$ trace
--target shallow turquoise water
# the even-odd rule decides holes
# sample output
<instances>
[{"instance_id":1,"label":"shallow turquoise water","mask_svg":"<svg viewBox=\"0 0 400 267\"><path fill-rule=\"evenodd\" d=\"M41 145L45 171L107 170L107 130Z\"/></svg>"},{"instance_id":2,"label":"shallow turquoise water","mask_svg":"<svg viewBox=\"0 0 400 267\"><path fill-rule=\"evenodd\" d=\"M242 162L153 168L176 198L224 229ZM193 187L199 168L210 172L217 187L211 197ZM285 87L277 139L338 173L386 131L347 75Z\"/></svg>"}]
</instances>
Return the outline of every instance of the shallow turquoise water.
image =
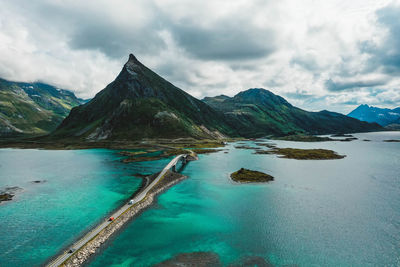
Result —
<instances>
[{"instance_id":1,"label":"shallow turquoise water","mask_svg":"<svg viewBox=\"0 0 400 267\"><path fill-rule=\"evenodd\" d=\"M199 161L189 163L183 171L189 178L162 194L154 205L126 227L122 233L110 240L103 252L91 262L90 266L150 266L181 252L210 251L217 252L226 265L244 257L254 255L260 256L277 265L295 264L301 266L400 266L400 143L384 143L383 139L400 139L400 133L370 133L356 135L362 139L367 138L373 141L306 143L278 141L279 147L326 148L347 155L346 159L323 161L301 161L278 158L274 155L254 155L251 150L240 150L228 145L229 154L221 153L200 156ZM115 151L107 150L52 151L36 150L0 149L0 188L8 186L18 186L24 189L13 201L0 204L0 266L30 266L42 264L60 249L68 245L81 234L89 229L130 196L139 185L141 180L130 175L134 173L152 173L161 170L169 160L123 164ZM242 167L263 171L275 176L275 181L269 184L236 184L230 181L229 174ZM41 184L32 184L33 180L48 180Z\"/></svg>"},{"instance_id":2,"label":"shallow turquoise water","mask_svg":"<svg viewBox=\"0 0 400 267\"><path fill-rule=\"evenodd\" d=\"M317 148L332 149L347 156L344 160L302 161L278 158L274 155L254 155L251 150L239 150L230 145L228 155L222 152L201 156L199 161L189 163L183 172L189 177L160 196L155 205L129 224L121 234L110 240L109 245L90 265L95 266L150 266L182 252L211 251L218 253L225 264L234 262L241 258L253 255L261 256L275 265L295 264L301 266L400 266L400 143L384 143L383 139L400 139L400 133L371 133L355 135L361 139L367 138L373 141L306 143L280 141L275 143L282 147ZM229 174L242 167L263 171L275 176L275 181L269 184L236 184L230 181Z\"/></svg>"},{"instance_id":3,"label":"shallow turquoise water","mask_svg":"<svg viewBox=\"0 0 400 267\"><path fill-rule=\"evenodd\" d=\"M28 150L12 149L0 149L0 189L5 187L16 186L23 188L12 201L0 203L0 266L30 266L42 264L50 257L69 244L81 234L89 229L129 197L141 183L141 179L133 177L132 173L147 173L162 166L162 162L150 165L140 164L124 164L120 162L120 157L115 151L99 149L89 150L64 151ZM33 180L46 180L46 183L34 184Z\"/></svg>"}]
</instances>

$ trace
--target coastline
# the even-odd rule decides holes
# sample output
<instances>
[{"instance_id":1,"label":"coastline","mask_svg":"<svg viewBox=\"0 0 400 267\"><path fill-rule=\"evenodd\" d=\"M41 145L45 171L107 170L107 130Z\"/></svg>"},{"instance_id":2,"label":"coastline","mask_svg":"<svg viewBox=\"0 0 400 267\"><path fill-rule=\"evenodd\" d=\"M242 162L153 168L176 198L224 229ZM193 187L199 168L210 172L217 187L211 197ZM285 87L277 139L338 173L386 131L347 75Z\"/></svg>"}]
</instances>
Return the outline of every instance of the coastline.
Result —
<instances>
[{"instance_id":1,"label":"coastline","mask_svg":"<svg viewBox=\"0 0 400 267\"><path fill-rule=\"evenodd\" d=\"M121 230L124 225L153 204L159 194L168 189L174 185L187 178L186 176L168 171L162 179L151 189L143 200L131 207L117 218L109 225L77 251L74 252L66 261L61 264L61 266L81 266L91 258L101 249L108 239ZM142 189L138 189L134 194L135 195L139 193Z\"/></svg>"}]
</instances>

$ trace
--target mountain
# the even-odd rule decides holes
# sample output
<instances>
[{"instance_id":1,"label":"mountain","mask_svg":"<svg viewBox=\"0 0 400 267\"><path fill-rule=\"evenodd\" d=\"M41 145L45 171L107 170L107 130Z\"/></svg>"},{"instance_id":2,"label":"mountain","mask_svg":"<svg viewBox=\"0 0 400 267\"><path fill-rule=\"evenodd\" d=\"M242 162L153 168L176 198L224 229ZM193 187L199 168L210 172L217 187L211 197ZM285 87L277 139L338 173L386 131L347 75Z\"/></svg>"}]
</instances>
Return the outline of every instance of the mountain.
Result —
<instances>
[{"instance_id":1,"label":"mountain","mask_svg":"<svg viewBox=\"0 0 400 267\"><path fill-rule=\"evenodd\" d=\"M233 97L224 96L210 97L200 100L193 97L164 79L146 67L131 54L128 60L115 80L108 85L90 101L82 105L73 108L68 116L52 134L49 138L61 139L100 140L137 140L145 138L178 138L183 137L206 138L233 137L237 136L250 137L256 137L270 135L281 135L297 133L306 133L315 134L356 132L378 130L383 129L378 125L359 121L341 114L326 111L316 112L308 112L295 107L282 98L264 89L251 89L240 93Z\"/></svg>"},{"instance_id":2,"label":"mountain","mask_svg":"<svg viewBox=\"0 0 400 267\"><path fill-rule=\"evenodd\" d=\"M213 138L236 135L234 130L226 123L223 114L215 110L203 102L193 97L164 79L146 67L131 54L128 60L115 80L108 85L86 104L73 108L68 116L51 136L55 138L76 138L88 140L117 139L168 138L184 137Z\"/></svg>"},{"instance_id":3,"label":"mountain","mask_svg":"<svg viewBox=\"0 0 400 267\"><path fill-rule=\"evenodd\" d=\"M369 106L365 104L359 106L348 114L348 116L358 119L362 121L373 122L375 122L383 126L386 126L390 124L394 123L400 119L400 107L393 109L373 107L374 106Z\"/></svg>"},{"instance_id":4,"label":"mountain","mask_svg":"<svg viewBox=\"0 0 400 267\"><path fill-rule=\"evenodd\" d=\"M381 130L383 129L379 125L362 122L356 119L337 113L327 111L313 112L309 112L293 106L283 98L267 90L257 88L244 91L239 93L233 97L221 96L204 98L203 101L218 110L224 113L227 118L228 122L241 136L254 137L264 136L268 134L277 135L284 135L298 133L317 134L340 133L359 132Z\"/></svg>"},{"instance_id":5,"label":"mountain","mask_svg":"<svg viewBox=\"0 0 400 267\"><path fill-rule=\"evenodd\" d=\"M400 130L400 118L396 119L398 120L393 121L389 124L385 126L386 129L391 130L396 130L396 131ZM398 109L397 107L396 111Z\"/></svg>"},{"instance_id":6,"label":"mountain","mask_svg":"<svg viewBox=\"0 0 400 267\"><path fill-rule=\"evenodd\" d=\"M71 108L84 102L84 100L79 99L70 91L59 89L50 85L42 83L30 83L14 82L0 79L0 137L28 134L46 134L55 129L68 114Z\"/></svg>"}]
</instances>

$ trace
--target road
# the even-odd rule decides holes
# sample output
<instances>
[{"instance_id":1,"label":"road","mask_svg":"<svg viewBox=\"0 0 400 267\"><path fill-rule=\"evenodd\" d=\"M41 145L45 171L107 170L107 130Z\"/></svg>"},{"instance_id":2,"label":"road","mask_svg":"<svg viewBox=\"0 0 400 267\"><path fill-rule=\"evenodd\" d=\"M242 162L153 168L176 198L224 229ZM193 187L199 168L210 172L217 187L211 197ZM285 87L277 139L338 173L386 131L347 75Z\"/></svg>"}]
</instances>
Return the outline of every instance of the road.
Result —
<instances>
[{"instance_id":1,"label":"road","mask_svg":"<svg viewBox=\"0 0 400 267\"><path fill-rule=\"evenodd\" d=\"M81 248L88 242L92 239L114 221L106 221L103 222L97 226L88 233L85 236L75 243L66 251L51 262L46 266L53 267L60 266L62 264L77 251ZM156 185L165 174L171 168L178 163L178 161L187 154L180 154L170 161L164 168L152 183L148 186L143 191L133 198L133 203L128 205L128 203L123 206L109 217L114 217L114 220L118 218L122 214L131 207L135 205L146 197L147 193ZM67 253L71 248L74 252L72 253Z\"/></svg>"}]
</instances>

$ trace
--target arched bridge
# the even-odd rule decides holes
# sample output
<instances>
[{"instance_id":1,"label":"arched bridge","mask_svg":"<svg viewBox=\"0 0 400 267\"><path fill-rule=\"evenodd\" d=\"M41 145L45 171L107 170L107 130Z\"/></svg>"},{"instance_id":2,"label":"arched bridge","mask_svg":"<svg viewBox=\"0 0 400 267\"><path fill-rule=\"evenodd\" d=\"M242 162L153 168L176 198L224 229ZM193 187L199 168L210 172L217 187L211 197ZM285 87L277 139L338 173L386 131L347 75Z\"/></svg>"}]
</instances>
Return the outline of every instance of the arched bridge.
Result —
<instances>
[{"instance_id":1,"label":"arched bridge","mask_svg":"<svg viewBox=\"0 0 400 267\"><path fill-rule=\"evenodd\" d=\"M173 172L176 172L176 166L179 162L180 160L182 163L182 165L186 165L188 161L188 159L191 159L192 157L191 155L187 154L181 154L177 156L169 163L173 166L171 168Z\"/></svg>"}]
</instances>

